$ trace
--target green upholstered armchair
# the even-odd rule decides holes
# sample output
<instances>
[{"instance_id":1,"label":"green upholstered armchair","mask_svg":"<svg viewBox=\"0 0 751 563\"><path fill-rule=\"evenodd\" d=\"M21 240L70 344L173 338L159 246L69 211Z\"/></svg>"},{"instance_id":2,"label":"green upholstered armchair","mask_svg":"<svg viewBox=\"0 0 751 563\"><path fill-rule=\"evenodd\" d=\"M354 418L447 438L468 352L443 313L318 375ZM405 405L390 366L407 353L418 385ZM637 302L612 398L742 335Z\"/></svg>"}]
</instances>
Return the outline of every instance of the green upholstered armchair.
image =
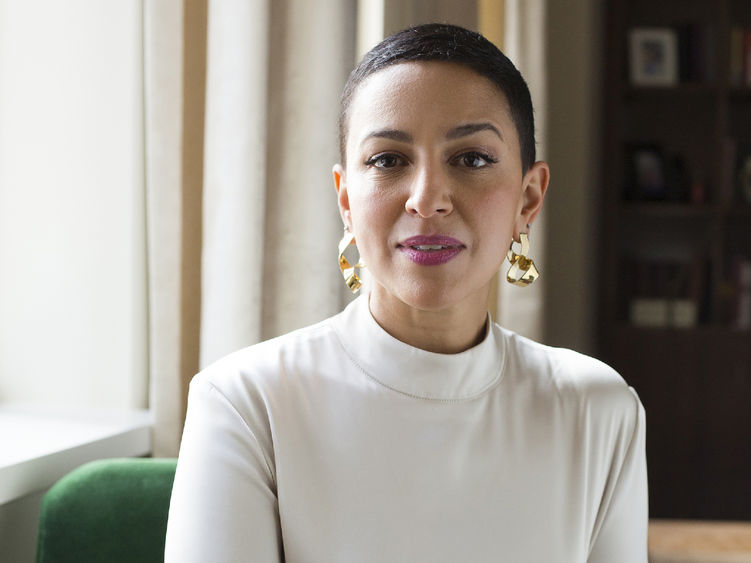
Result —
<instances>
[{"instance_id":1,"label":"green upholstered armchair","mask_svg":"<svg viewBox=\"0 0 751 563\"><path fill-rule=\"evenodd\" d=\"M37 563L98 562L117 563L134 562L143 563L163 561L168 509L176 465L176 459L129 458L125 459L108 459L91 462L76 469L59 480L45 495L42 502L37 551Z\"/></svg>"}]
</instances>

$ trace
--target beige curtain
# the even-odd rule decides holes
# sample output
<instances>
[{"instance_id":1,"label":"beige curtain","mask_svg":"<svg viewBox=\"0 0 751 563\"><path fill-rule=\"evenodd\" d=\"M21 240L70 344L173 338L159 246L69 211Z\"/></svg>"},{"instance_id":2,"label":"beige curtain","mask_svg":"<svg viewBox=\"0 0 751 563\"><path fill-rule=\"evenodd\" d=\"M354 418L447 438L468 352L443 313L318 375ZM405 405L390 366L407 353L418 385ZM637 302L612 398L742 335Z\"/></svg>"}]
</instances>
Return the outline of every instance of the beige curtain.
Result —
<instances>
[{"instance_id":1,"label":"beige curtain","mask_svg":"<svg viewBox=\"0 0 751 563\"><path fill-rule=\"evenodd\" d=\"M195 291L182 276L183 248L187 250L191 239L186 232L188 198L183 195L183 93L184 19L182 1L146 1L144 7L145 126L149 289L149 355L150 407L154 415L153 451L155 455L176 455L184 410L184 379L193 367L187 357L194 340L194 332L182 310L181 299L195 297Z\"/></svg>"},{"instance_id":2,"label":"beige curtain","mask_svg":"<svg viewBox=\"0 0 751 563\"><path fill-rule=\"evenodd\" d=\"M226 1L210 3L208 23L205 148L203 215L202 321L200 331L201 365L260 339L266 207L266 131L268 76L269 32L270 8L265 2Z\"/></svg>"},{"instance_id":3,"label":"beige curtain","mask_svg":"<svg viewBox=\"0 0 751 563\"><path fill-rule=\"evenodd\" d=\"M154 455L177 455L188 383L195 372L228 352L325 318L341 309L348 298L338 273L335 250L341 231L330 169L337 156L336 121L339 94L354 59L354 3L347 0L195 0L145 1L146 151L150 296L150 403L155 416Z\"/></svg>"},{"instance_id":4,"label":"beige curtain","mask_svg":"<svg viewBox=\"0 0 751 563\"><path fill-rule=\"evenodd\" d=\"M524 76L530 89L535 110L535 119L538 160L545 160L547 91L546 76L547 69L546 54L546 0L505 0L504 51ZM500 273L498 284L498 309L495 317L501 325L541 342L544 336L543 315L545 304L545 253L545 208L537 218L530 231L531 256L539 267L541 276L531 287L522 288L510 285L505 280L505 270Z\"/></svg>"}]
</instances>

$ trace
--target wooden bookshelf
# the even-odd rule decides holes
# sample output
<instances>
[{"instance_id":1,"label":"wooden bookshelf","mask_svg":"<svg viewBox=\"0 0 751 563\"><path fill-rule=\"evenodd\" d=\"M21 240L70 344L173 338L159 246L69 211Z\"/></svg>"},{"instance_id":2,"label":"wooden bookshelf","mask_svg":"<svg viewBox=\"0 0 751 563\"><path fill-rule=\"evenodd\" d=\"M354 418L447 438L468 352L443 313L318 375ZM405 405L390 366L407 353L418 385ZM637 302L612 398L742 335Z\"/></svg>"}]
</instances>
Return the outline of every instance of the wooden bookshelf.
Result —
<instances>
[{"instance_id":1,"label":"wooden bookshelf","mask_svg":"<svg viewBox=\"0 0 751 563\"><path fill-rule=\"evenodd\" d=\"M600 219L598 337L598 354L636 388L647 410L651 516L659 518L751 519L751 240L751 194L743 182L745 165L751 177L751 2L743 0L608 0L604 14L603 80ZM745 33L743 51L738 52L738 35ZM746 74L738 76L739 55Z\"/></svg>"}]
</instances>

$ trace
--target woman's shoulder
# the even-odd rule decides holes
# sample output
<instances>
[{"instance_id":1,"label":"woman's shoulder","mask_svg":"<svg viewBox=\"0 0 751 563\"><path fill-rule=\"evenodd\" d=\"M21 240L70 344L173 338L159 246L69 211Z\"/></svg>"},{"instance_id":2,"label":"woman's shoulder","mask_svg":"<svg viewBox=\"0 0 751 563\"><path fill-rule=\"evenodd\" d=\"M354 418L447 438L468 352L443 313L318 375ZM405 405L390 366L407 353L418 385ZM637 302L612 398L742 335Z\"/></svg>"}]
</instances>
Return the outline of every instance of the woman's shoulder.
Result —
<instances>
[{"instance_id":1,"label":"woman's shoulder","mask_svg":"<svg viewBox=\"0 0 751 563\"><path fill-rule=\"evenodd\" d=\"M591 405L599 405L605 410L615 410L634 413L640 404L635 391L616 370L599 359L570 349L545 345L505 329L498 327L503 335L508 355L507 365L512 377L529 385L533 385L541 392L547 392L558 399Z\"/></svg>"},{"instance_id":2,"label":"woman's shoulder","mask_svg":"<svg viewBox=\"0 0 751 563\"><path fill-rule=\"evenodd\" d=\"M208 384L222 391L245 394L252 388L262 389L277 385L284 374L292 372L299 373L301 365L315 365L316 359L326 354L328 349L339 346L331 322L334 317L246 347L231 353L217 360L205 367L193 378L194 382Z\"/></svg>"}]
</instances>

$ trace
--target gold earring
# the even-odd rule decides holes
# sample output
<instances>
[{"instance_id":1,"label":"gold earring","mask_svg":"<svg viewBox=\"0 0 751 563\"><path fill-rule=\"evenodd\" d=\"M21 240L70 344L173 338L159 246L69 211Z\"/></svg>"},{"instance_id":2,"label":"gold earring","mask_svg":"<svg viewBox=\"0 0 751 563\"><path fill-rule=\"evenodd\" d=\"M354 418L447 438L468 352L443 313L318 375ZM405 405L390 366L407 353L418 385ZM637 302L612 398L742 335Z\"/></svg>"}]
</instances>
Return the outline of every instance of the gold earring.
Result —
<instances>
[{"instance_id":1,"label":"gold earring","mask_svg":"<svg viewBox=\"0 0 751 563\"><path fill-rule=\"evenodd\" d=\"M357 293L361 287L362 283L355 270L366 266L362 261L358 261L353 267L343 254L350 245L355 245L356 243L354 234L345 226L344 230L344 234L338 245L339 254L338 259L341 272L347 286L353 293Z\"/></svg>"},{"instance_id":2,"label":"gold earring","mask_svg":"<svg viewBox=\"0 0 751 563\"><path fill-rule=\"evenodd\" d=\"M514 285L525 287L533 283L539 277L539 273L532 259L527 257L529 250L529 239L527 233L519 233L521 248L520 254L516 254L513 250L513 239L507 255L507 257L511 265L507 273L506 279L510 283Z\"/></svg>"}]
</instances>

